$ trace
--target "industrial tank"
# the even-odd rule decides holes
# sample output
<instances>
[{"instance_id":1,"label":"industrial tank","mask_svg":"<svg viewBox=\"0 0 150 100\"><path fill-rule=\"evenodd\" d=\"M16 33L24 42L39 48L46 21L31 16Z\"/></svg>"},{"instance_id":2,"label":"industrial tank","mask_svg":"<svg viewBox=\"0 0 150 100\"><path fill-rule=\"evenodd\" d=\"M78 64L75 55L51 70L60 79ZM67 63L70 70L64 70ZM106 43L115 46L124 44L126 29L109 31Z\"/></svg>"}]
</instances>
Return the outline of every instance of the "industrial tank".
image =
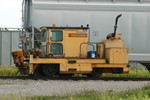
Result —
<instances>
[{"instance_id":1,"label":"industrial tank","mask_svg":"<svg viewBox=\"0 0 150 100\"><path fill-rule=\"evenodd\" d=\"M150 40L150 0L27 0L23 1L23 25L25 29L27 28L32 30L32 34L34 34L35 30L36 27L37 29L42 26L51 26L56 23L56 26L79 26L81 25L86 26L88 23L90 26L90 36L89 41L92 42L99 42L99 40L101 40L105 39L108 34L112 32L113 32L114 20L117 14L123 14L122 18L120 18L118 26L119 26L117 32L122 34L125 41L125 47L130 49L129 50L129 60L133 62L133 61L145 63L147 62L150 63L150 44L149 46Z\"/></svg>"}]
</instances>

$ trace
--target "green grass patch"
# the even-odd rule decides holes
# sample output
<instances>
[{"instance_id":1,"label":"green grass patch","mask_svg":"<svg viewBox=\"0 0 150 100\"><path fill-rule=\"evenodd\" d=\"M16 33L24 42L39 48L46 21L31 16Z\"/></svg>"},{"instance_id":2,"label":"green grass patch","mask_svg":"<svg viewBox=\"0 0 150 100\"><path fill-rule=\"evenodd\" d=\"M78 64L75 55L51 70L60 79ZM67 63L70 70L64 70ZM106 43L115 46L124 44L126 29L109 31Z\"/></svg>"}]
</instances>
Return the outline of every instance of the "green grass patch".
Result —
<instances>
[{"instance_id":1,"label":"green grass patch","mask_svg":"<svg viewBox=\"0 0 150 100\"><path fill-rule=\"evenodd\" d=\"M135 77L139 78L137 77L142 78L150 78L150 72L145 68L131 67L133 68L129 68L129 73L127 74L112 74L106 73L105 75L105 73L101 76L104 77L133 77L137 78Z\"/></svg>"},{"instance_id":2,"label":"green grass patch","mask_svg":"<svg viewBox=\"0 0 150 100\"><path fill-rule=\"evenodd\" d=\"M16 67L11 67L13 66L9 67L11 66L0 66L0 76L15 76L18 70ZM17 76L20 76L22 74L18 73Z\"/></svg>"},{"instance_id":3,"label":"green grass patch","mask_svg":"<svg viewBox=\"0 0 150 100\"><path fill-rule=\"evenodd\" d=\"M125 92L119 93L113 93L112 90L104 92L103 92L87 91L73 96L67 97L68 96L64 97L63 97L59 100L149 100L150 96L150 86L146 86L148 87L145 87L141 89L133 90Z\"/></svg>"},{"instance_id":4,"label":"green grass patch","mask_svg":"<svg viewBox=\"0 0 150 100\"><path fill-rule=\"evenodd\" d=\"M125 74L115 74L107 73L103 73L101 77L130 77L139 78L137 77L142 78L150 78L150 72L145 68L132 67L130 68L129 69L129 73ZM80 74L76 74L72 77L86 77L88 76Z\"/></svg>"},{"instance_id":5,"label":"green grass patch","mask_svg":"<svg viewBox=\"0 0 150 100\"><path fill-rule=\"evenodd\" d=\"M15 83L5 82L4 82L0 80L0 85L2 85L6 84L4 85L9 84L13 84Z\"/></svg>"},{"instance_id":6,"label":"green grass patch","mask_svg":"<svg viewBox=\"0 0 150 100\"><path fill-rule=\"evenodd\" d=\"M146 78L150 78L150 72L145 68L131 67L133 68L129 68L129 73L127 74L115 74L103 73L101 77L137 77L142 78L142 77ZM18 70L17 67L5 66L0 66L0 76L15 76ZM80 74L76 74L72 77L86 77L88 76ZM20 72L19 74L18 72L17 76L21 76Z\"/></svg>"},{"instance_id":7,"label":"green grass patch","mask_svg":"<svg viewBox=\"0 0 150 100\"><path fill-rule=\"evenodd\" d=\"M41 96L25 97L20 97L13 95L9 95L9 97L2 96L1 95L0 100L149 100L150 98L150 85L143 88L134 90L126 91L128 92L114 93L111 89L110 91L102 92L90 91L86 91L70 96L71 95L65 96Z\"/></svg>"}]
</instances>

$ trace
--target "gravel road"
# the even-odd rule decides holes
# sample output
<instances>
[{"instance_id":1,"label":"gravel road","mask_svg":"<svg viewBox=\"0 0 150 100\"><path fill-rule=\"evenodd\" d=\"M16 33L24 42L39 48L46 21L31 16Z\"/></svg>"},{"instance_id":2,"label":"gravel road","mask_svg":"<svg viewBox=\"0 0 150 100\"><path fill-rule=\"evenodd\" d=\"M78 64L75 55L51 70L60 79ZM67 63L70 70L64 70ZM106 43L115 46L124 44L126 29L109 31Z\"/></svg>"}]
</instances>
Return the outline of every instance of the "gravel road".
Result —
<instances>
[{"instance_id":1,"label":"gravel road","mask_svg":"<svg viewBox=\"0 0 150 100\"><path fill-rule=\"evenodd\" d=\"M49 81L41 80L0 80L0 95L17 94L15 95L26 96L36 96L36 95L40 96L44 96L61 95L72 95L76 93L79 93L86 90L93 90L101 92L101 91L105 91L110 90L114 92L118 92L125 91L133 89L140 88L149 84L150 84L150 82L148 81L111 81L92 80L84 81L86 80L80 80L76 81L70 80L47 80Z\"/></svg>"}]
</instances>

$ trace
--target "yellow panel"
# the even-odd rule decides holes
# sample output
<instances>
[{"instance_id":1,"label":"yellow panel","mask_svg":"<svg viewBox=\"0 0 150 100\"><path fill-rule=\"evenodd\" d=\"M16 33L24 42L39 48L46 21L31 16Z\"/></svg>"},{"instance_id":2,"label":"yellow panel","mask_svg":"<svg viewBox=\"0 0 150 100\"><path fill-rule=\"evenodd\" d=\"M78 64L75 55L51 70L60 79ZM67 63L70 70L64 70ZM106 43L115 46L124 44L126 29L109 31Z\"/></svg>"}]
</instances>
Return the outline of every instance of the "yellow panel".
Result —
<instances>
[{"instance_id":1,"label":"yellow panel","mask_svg":"<svg viewBox=\"0 0 150 100\"><path fill-rule=\"evenodd\" d=\"M73 71L75 72L71 71L60 71L61 74L90 74L92 72L90 71Z\"/></svg>"},{"instance_id":2,"label":"yellow panel","mask_svg":"<svg viewBox=\"0 0 150 100\"><path fill-rule=\"evenodd\" d=\"M79 57L80 55L80 47L81 43L84 43L88 41L87 36L88 33L86 33L88 32L82 29L60 29L62 30L58 29L52 29L55 30L63 31L63 41L51 41L50 38L50 32L51 30L48 30L47 33L48 35L47 36L48 42L47 40L48 44L47 49L48 54L50 54L50 44L53 43L61 43L63 46L63 56L66 57ZM81 57L83 58L87 57L87 44L85 45L83 45L81 51ZM55 57L56 57L56 55L52 55ZM61 56L60 54L59 58ZM71 33L71 38L70 36Z\"/></svg>"},{"instance_id":3,"label":"yellow panel","mask_svg":"<svg viewBox=\"0 0 150 100\"><path fill-rule=\"evenodd\" d=\"M76 69L76 71L80 71L80 67L79 64L67 64L67 71L69 71L69 69Z\"/></svg>"},{"instance_id":4,"label":"yellow panel","mask_svg":"<svg viewBox=\"0 0 150 100\"><path fill-rule=\"evenodd\" d=\"M105 64L106 62L106 60L104 59L77 59L77 61L76 59L77 63L84 64L89 64L100 63Z\"/></svg>"},{"instance_id":5,"label":"yellow panel","mask_svg":"<svg viewBox=\"0 0 150 100\"><path fill-rule=\"evenodd\" d=\"M95 68L120 68L127 67L127 65L123 64L92 64L92 67Z\"/></svg>"},{"instance_id":6,"label":"yellow panel","mask_svg":"<svg viewBox=\"0 0 150 100\"><path fill-rule=\"evenodd\" d=\"M58 63L63 64L61 63L66 64L68 63L68 60L75 60L77 64L96 64L94 63L99 64L105 64L106 62L106 60L104 59L68 59L62 58L58 59L48 58L33 58L33 56L30 56L30 63L39 64L53 64L51 63L57 64L55 63L60 64Z\"/></svg>"},{"instance_id":7,"label":"yellow panel","mask_svg":"<svg viewBox=\"0 0 150 100\"><path fill-rule=\"evenodd\" d=\"M33 58L33 55L30 55L30 63L37 64L54 64L67 63L67 60L65 59L60 59L62 58L58 59L46 58Z\"/></svg>"},{"instance_id":8,"label":"yellow panel","mask_svg":"<svg viewBox=\"0 0 150 100\"><path fill-rule=\"evenodd\" d=\"M62 63L61 65L60 63L60 71L67 71L67 65Z\"/></svg>"},{"instance_id":9,"label":"yellow panel","mask_svg":"<svg viewBox=\"0 0 150 100\"><path fill-rule=\"evenodd\" d=\"M106 52L106 59L109 64L128 64L128 49L126 48L110 48L108 49L107 47Z\"/></svg>"},{"instance_id":10,"label":"yellow panel","mask_svg":"<svg viewBox=\"0 0 150 100\"><path fill-rule=\"evenodd\" d=\"M105 48L124 48L124 40L118 39L109 39L105 40L99 41L105 43Z\"/></svg>"},{"instance_id":11,"label":"yellow panel","mask_svg":"<svg viewBox=\"0 0 150 100\"><path fill-rule=\"evenodd\" d=\"M82 32L84 32L84 30L79 29L81 30L73 29L75 30L64 30L64 45L63 43L64 49L64 53L65 57L79 57L80 55L80 47L81 43L86 42L87 42L87 37L69 37L69 34L79 34L80 36L81 32L83 34ZM85 57L83 58L87 57L87 45L83 45L81 49L81 57ZM88 33L84 33L85 35ZM77 33L78 32L80 33Z\"/></svg>"},{"instance_id":12,"label":"yellow panel","mask_svg":"<svg viewBox=\"0 0 150 100\"><path fill-rule=\"evenodd\" d=\"M92 71L92 69L91 64L82 64L78 65L80 66L80 71Z\"/></svg>"},{"instance_id":13,"label":"yellow panel","mask_svg":"<svg viewBox=\"0 0 150 100\"><path fill-rule=\"evenodd\" d=\"M33 74L34 72L33 68L33 64L29 64L29 74Z\"/></svg>"}]
</instances>

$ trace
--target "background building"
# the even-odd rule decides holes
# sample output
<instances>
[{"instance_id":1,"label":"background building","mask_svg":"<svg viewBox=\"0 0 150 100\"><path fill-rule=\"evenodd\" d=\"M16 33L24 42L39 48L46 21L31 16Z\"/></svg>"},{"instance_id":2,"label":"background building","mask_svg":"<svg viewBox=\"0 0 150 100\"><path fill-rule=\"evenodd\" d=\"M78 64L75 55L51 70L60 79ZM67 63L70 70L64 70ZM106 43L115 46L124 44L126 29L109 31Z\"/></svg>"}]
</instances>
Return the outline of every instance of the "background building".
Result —
<instances>
[{"instance_id":1,"label":"background building","mask_svg":"<svg viewBox=\"0 0 150 100\"><path fill-rule=\"evenodd\" d=\"M19 29L0 29L0 65L7 66L12 66L14 65L13 60L11 55L11 51L17 49L19 49L19 43L21 43L21 39L22 31Z\"/></svg>"}]
</instances>

